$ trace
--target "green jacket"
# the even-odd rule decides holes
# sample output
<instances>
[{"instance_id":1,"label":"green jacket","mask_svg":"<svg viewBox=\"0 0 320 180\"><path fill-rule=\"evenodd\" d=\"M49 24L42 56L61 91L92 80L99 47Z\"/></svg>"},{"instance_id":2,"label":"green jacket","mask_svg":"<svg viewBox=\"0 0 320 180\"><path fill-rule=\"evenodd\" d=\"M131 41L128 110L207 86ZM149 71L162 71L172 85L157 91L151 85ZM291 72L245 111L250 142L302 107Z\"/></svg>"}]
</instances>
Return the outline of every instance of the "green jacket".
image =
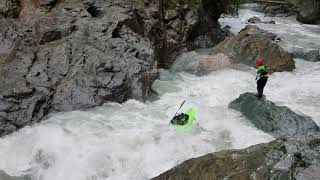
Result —
<instances>
[{"instance_id":1,"label":"green jacket","mask_svg":"<svg viewBox=\"0 0 320 180\"><path fill-rule=\"evenodd\" d=\"M268 78L267 66L263 65L260 66L256 69L258 69L257 73L257 77L260 79L261 78Z\"/></svg>"}]
</instances>

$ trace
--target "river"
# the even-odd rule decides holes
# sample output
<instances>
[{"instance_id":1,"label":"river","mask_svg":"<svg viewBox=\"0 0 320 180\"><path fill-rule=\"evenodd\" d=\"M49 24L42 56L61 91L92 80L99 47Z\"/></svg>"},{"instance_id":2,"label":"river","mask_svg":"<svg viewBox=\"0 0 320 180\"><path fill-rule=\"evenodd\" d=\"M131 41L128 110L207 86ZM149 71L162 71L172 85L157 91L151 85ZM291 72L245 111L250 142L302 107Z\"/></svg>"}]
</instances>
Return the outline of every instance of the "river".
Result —
<instances>
[{"instance_id":1,"label":"river","mask_svg":"<svg viewBox=\"0 0 320 180\"><path fill-rule=\"evenodd\" d=\"M256 128L238 112L227 108L228 104L244 92L255 92L255 70L241 71L229 69L212 72L209 76L199 77L186 73L170 73L164 70L163 77L154 88L161 94L159 99L155 101L139 102L134 100L130 100L123 104L111 103L86 111L76 111L51 115L49 119L31 127L26 127L15 133L0 139L0 169L11 175L31 174L34 180L139 180L151 178L190 158L226 149L234 149L245 148L251 145L272 141L272 137ZM268 99L279 105L284 105L288 106L298 113L309 115L320 125L320 62L316 63L295 59L297 68L293 72L273 73L265 89L265 93ZM224 18L220 20L222 25L229 25L234 33L240 31L246 24L246 20L254 15L260 17L264 20L275 20L277 24L260 24L259 27L278 34L282 38L281 46L291 51L296 48L313 49L320 47L320 26L299 24L293 17L283 18L265 18L262 14L251 11L247 5L240 10L238 18ZM182 133L176 133L168 123L183 100L187 100L181 111L183 111L192 106L196 108L196 120L194 126Z\"/></svg>"}]
</instances>

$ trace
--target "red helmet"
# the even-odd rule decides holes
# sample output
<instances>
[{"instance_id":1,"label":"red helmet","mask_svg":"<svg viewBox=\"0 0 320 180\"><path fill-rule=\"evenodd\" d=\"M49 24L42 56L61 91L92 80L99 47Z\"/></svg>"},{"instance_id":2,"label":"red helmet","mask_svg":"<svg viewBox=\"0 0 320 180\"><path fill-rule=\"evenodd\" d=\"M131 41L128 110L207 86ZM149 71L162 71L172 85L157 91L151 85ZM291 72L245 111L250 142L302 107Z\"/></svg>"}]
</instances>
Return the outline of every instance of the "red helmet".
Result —
<instances>
[{"instance_id":1,"label":"red helmet","mask_svg":"<svg viewBox=\"0 0 320 180\"><path fill-rule=\"evenodd\" d=\"M258 58L256 61L256 66L259 66L263 65L263 59L262 58Z\"/></svg>"}]
</instances>

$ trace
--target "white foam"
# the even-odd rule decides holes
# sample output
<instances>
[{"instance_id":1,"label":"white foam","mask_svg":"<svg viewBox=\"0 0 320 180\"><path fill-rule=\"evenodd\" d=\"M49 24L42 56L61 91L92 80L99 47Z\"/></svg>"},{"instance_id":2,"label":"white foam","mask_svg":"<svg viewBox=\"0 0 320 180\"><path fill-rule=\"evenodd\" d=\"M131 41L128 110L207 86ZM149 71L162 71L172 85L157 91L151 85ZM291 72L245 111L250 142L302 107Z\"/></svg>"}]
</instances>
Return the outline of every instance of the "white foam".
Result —
<instances>
[{"instance_id":1,"label":"white foam","mask_svg":"<svg viewBox=\"0 0 320 180\"><path fill-rule=\"evenodd\" d=\"M225 149L244 148L254 144L272 141L272 137L256 128L238 112L227 108L229 102L236 98L241 94L248 91L255 92L255 69L247 72L232 70L221 70L204 77L197 77L184 73L180 73L182 80L164 82L168 87L161 89L162 95L160 99L154 102L143 103L131 100L123 104L110 103L98 108L87 111L77 111L55 115L48 120L32 127L27 127L13 134L0 139L0 168L12 175L33 174L35 180L104 180L149 179L171 168L185 160L208 153ZM271 76L265 90L266 97L280 105L286 105L298 112L309 115L320 125L320 114L318 110L320 106L320 63L313 63L297 60L297 69L293 72L276 73ZM194 106L197 111L195 124L184 133L176 133L172 127L167 124L179 106L183 99L188 101L182 109L183 112L189 107ZM230 24L237 28L238 22L234 21ZM309 39L305 41L313 42ZM174 86L174 90L169 88Z\"/></svg>"}]
</instances>

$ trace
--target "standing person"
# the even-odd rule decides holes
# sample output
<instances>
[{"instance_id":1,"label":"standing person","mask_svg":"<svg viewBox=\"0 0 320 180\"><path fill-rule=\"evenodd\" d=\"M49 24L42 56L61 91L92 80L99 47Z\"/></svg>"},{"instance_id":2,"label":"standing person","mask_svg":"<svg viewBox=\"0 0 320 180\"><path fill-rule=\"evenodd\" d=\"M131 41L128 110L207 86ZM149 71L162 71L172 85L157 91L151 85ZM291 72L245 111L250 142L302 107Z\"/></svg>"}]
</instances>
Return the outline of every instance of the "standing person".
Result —
<instances>
[{"instance_id":1,"label":"standing person","mask_svg":"<svg viewBox=\"0 0 320 180\"><path fill-rule=\"evenodd\" d=\"M266 84L268 80L268 76L267 67L264 65L263 60L262 58L258 58L256 61L256 66L258 70L257 71L256 79L257 81L257 88L258 94L256 95L258 98L262 98L263 96L263 91Z\"/></svg>"}]
</instances>

